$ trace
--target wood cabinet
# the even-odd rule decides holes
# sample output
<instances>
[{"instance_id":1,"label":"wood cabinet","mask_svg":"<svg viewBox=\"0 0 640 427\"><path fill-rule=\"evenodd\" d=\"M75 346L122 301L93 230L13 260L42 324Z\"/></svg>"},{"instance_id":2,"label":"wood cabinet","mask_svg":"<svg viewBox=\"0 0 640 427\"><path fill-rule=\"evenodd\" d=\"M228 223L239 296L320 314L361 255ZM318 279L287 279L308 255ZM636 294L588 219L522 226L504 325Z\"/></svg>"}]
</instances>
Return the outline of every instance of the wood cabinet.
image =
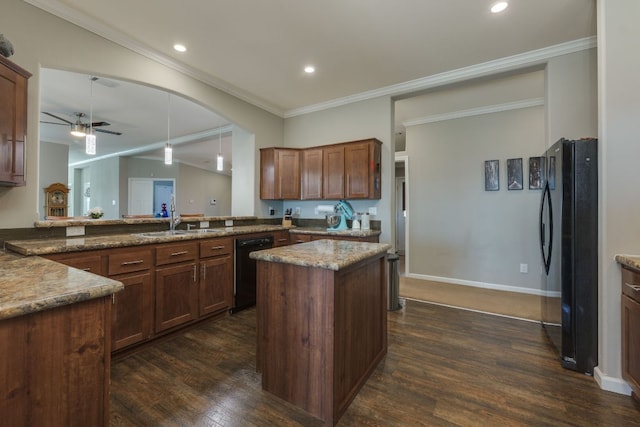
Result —
<instances>
[{"instance_id":1,"label":"wood cabinet","mask_svg":"<svg viewBox=\"0 0 640 427\"><path fill-rule=\"evenodd\" d=\"M160 245L156 248L156 266L166 266L155 270L155 331L160 332L197 319L198 315L198 283L196 259L198 255L197 242Z\"/></svg>"},{"instance_id":2,"label":"wood cabinet","mask_svg":"<svg viewBox=\"0 0 640 427\"><path fill-rule=\"evenodd\" d=\"M277 231L272 233L274 239L273 244L274 247L285 246L290 244L290 235L289 231L284 230L286 231Z\"/></svg>"},{"instance_id":3,"label":"wood cabinet","mask_svg":"<svg viewBox=\"0 0 640 427\"><path fill-rule=\"evenodd\" d=\"M260 195L261 199L300 199L301 194L300 190L301 186L300 177L300 150L295 149L275 148L260 149L261 167L261 172Z\"/></svg>"},{"instance_id":4,"label":"wood cabinet","mask_svg":"<svg viewBox=\"0 0 640 427\"><path fill-rule=\"evenodd\" d=\"M322 199L323 197L323 149L320 148L316 149L302 150L301 177L301 199L305 200Z\"/></svg>"},{"instance_id":5,"label":"wood cabinet","mask_svg":"<svg viewBox=\"0 0 640 427\"><path fill-rule=\"evenodd\" d=\"M108 338L110 333L111 298L106 296L0 321L0 346L3 350L0 360L0 376L1 380L0 419L4 426L109 426L110 342Z\"/></svg>"},{"instance_id":6,"label":"wood cabinet","mask_svg":"<svg viewBox=\"0 0 640 427\"><path fill-rule=\"evenodd\" d=\"M345 144L345 151L344 155L345 167L345 190L344 194L346 199L381 199L381 142L375 139L361 141Z\"/></svg>"},{"instance_id":7,"label":"wood cabinet","mask_svg":"<svg viewBox=\"0 0 640 427\"><path fill-rule=\"evenodd\" d=\"M261 199L300 199L304 200L321 199L327 200L350 199L381 199L381 142L375 138L332 145L308 148L303 150L279 148L261 149Z\"/></svg>"},{"instance_id":8,"label":"wood cabinet","mask_svg":"<svg viewBox=\"0 0 640 427\"><path fill-rule=\"evenodd\" d=\"M115 351L148 340L153 335L153 321L154 305L153 278L150 272L133 273L111 277L123 283L124 290L113 296L112 321L112 350Z\"/></svg>"},{"instance_id":9,"label":"wood cabinet","mask_svg":"<svg viewBox=\"0 0 640 427\"><path fill-rule=\"evenodd\" d=\"M234 264L233 247L233 239L228 238L226 239L214 239L205 241L200 243L200 257L199 312L199 316L220 312L231 308L233 301Z\"/></svg>"},{"instance_id":10,"label":"wood cabinet","mask_svg":"<svg viewBox=\"0 0 640 427\"><path fill-rule=\"evenodd\" d=\"M369 236L346 236L336 235L318 234L296 233L291 233L290 239L292 244L301 243L317 240L327 239L334 240L342 240L353 241L366 242L379 243L379 235Z\"/></svg>"},{"instance_id":11,"label":"wood cabinet","mask_svg":"<svg viewBox=\"0 0 640 427\"><path fill-rule=\"evenodd\" d=\"M323 150L323 191L325 199L343 199L345 195L344 180L345 167L344 160L344 155L345 149L344 145L325 147Z\"/></svg>"},{"instance_id":12,"label":"wood cabinet","mask_svg":"<svg viewBox=\"0 0 640 427\"><path fill-rule=\"evenodd\" d=\"M640 401L640 272L623 267L622 270L622 293L621 302L622 324L622 376L629 384L633 392L632 394L635 399Z\"/></svg>"},{"instance_id":13,"label":"wood cabinet","mask_svg":"<svg viewBox=\"0 0 640 427\"><path fill-rule=\"evenodd\" d=\"M27 122L27 81L31 74L4 57L0 55L0 186L20 186L25 185L25 153Z\"/></svg>"}]
</instances>

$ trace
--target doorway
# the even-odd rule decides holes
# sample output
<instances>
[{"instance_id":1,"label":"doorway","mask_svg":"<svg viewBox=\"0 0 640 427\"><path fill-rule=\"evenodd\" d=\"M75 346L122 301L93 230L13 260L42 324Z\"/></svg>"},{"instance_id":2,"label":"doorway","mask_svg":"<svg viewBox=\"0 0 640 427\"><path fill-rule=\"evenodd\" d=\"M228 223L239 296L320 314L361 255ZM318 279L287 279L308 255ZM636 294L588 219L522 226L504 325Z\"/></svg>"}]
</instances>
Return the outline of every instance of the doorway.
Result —
<instances>
[{"instance_id":1,"label":"doorway","mask_svg":"<svg viewBox=\"0 0 640 427\"><path fill-rule=\"evenodd\" d=\"M175 195L175 179L134 178L129 178L128 199L128 214L132 215L151 214L158 216L163 216L163 203L167 211L170 209L171 194Z\"/></svg>"}]
</instances>

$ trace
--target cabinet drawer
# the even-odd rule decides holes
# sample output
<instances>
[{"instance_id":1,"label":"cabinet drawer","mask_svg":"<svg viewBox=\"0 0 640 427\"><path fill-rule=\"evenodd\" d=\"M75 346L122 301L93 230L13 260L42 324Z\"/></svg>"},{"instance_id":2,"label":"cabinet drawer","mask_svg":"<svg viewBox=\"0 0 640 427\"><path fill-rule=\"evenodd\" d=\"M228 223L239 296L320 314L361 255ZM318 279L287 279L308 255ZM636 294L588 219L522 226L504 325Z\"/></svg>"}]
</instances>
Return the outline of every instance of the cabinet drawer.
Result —
<instances>
[{"instance_id":1,"label":"cabinet drawer","mask_svg":"<svg viewBox=\"0 0 640 427\"><path fill-rule=\"evenodd\" d=\"M109 254L108 265L108 276L119 274L138 271L146 270L151 268L153 264L152 250L149 248L145 249L138 249L130 251L126 251Z\"/></svg>"},{"instance_id":2,"label":"cabinet drawer","mask_svg":"<svg viewBox=\"0 0 640 427\"><path fill-rule=\"evenodd\" d=\"M290 236L288 231L281 231L277 232L274 232L273 235L274 240L273 245L275 247L289 245L290 241Z\"/></svg>"},{"instance_id":3,"label":"cabinet drawer","mask_svg":"<svg viewBox=\"0 0 640 427\"><path fill-rule=\"evenodd\" d=\"M197 257L197 243L193 242L176 244L158 246L156 250L156 265L163 265L195 260Z\"/></svg>"},{"instance_id":4,"label":"cabinet drawer","mask_svg":"<svg viewBox=\"0 0 640 427\"><path fill-rule=\"evenodd\" d=\"M622 270L622 293L640 304L640 273L633 271L623 267Z\"/></svg>"},{"instance_id":5,"label":"cabinet drawer","mask_svg":"<svg viewBox=\"0 0 640 427\"><path fill-rule=\"evenodd\" d=\"M50 259L65 265L96 274L103 275L102 258L100 255L88 255L78 254L70 255L66 254L62 256L56 254L56 255L46 257Z\"/></svg>"},{"instance_id":6,"label":"cabinet drawer","mask_svg":"<svg viewBox=\"0 0 640 427\"><path fill-rule=\"evenodd\" d=\"M295 233L290 236L290 243L293 244L308 242L312 241L312 235L310 234Z\"/></svg>"},{"instance_id":7,"label":"cabinet drawer","mask_svg":"<svg viewBox=\"0 0 640 427\"><path fill-rule=\"evenodd\" d=\"M224 255L233 253L233 238L226 238L224 239L219 239L207 240L199 243L200 257L203 258Z\"/></svg>"}]
</instances>

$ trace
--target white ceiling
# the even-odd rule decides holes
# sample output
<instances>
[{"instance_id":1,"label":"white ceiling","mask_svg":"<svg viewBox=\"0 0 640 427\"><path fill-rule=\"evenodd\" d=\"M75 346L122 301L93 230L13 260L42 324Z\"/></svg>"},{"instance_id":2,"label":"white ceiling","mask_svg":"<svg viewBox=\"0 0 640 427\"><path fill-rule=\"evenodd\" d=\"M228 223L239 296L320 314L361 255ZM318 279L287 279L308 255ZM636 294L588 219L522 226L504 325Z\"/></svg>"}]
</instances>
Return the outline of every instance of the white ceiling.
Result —
<instances>
[{"instance_id":1,"label":"white ceiling","mask_svg":"<svg viewBox=\"0 0 640 427\"><path fill-rule=\"evenodd\" d=\"M155 0L151 3L143 0L24 0L34 5L143 54L163 58L165 62L205 82L220 88L283 117L288 117L327 105L391 88L400 93L414 81L454 70L596 35L596 0L510 0L510 5L503 14L493 15L488 10L495 0L322 0L237 0L177 2L173 0ZM111 122L112 128L134 126L136 121L117 123L113 115L96 118ZM172 47L175 42L186 44L188 52L178 54ZM305 75L302 68L310 63L316 67L315 75Z\"/></svg>"}]
</instances>

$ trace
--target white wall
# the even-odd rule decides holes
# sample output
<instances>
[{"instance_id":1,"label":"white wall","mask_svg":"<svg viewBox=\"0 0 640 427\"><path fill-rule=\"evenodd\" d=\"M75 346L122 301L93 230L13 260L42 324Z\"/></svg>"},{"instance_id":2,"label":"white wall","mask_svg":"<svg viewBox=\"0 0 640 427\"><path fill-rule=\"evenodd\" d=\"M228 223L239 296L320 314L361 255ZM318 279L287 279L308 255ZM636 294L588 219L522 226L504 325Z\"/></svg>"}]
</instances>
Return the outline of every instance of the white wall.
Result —
<instances>
[{"instance_id":1,"label":"white wall","mask_svg":"<svg viewBox=\"0 0 640 427\"><path fill-rule=\"evenodd\" d=\"M599 230L600 234L599 291L599 364L594 374L604 389L629 393L629 387L621 379L621 313L620 306L621 278L620 267L613 259L615 253L640 254L640 232L638 187L640 180L637 173L640 156L640 84L637 76L640 65L640 51L637 47L640 31L637 21L640 16L640 3L636 0L598 0L598 127L599 145L600 209Z\"/></svg>"},{"instance_id":2,"label":"white wall","mask_svg":"<svg viewBox=\"0 0 640 427\"><path fill-rule=\"evenodd\" d=\"M54 183L62 183L69 186L68 171L66 167L60 167L60 165L66 165L68 157L68 146L63 144L47 143L43 143L41 147L43 158L47 160L42 163L41 173L39 178L38 193L38 205L41 212L41 219L44 219L45 214L44 209L45 202L44 197L44 189Z\"/></svg>"},{"instance_id":3,"label":"white wall","mask_svg":"<svg viewBox=\"0 0 640 427\"><path fill-rule=\"evenodd\" d=\"M349 200L356 211L365 211L369 207L376 207L378 212L373 219L382 221L383 226L380 241L393 244L395 240L394 196L395 142L392 136L393 131L392 122L393 118L392 102L388 96L378 98L285 119L284 142L282 146L303 148L369 138L373 137L382 141L382 198L378 200L369 200L363 201ZM285 201L282 209L300 207L302 218L324 218L324 215L315 215L314 208L319 204L330 204L336 201Z\"/></svg>"},{"instance_id":4,"label":"white wall","mask_svg":"<svg viewBox=\"0 0 640 427\"><path fill-rule=\"evenodd\" d=\"M283 119L170 68L80 28L19 0L3 0L0 24L2 31L13 43L16 52L10 59L33 74L29 81L26 174L27 185L21 188L0 188L0 215L3 219L3 228L32 227L42 209L38 202L39 186L38 174L39 158L39 67L63 69L85 73L95 73L107 77L133 81L151 85L180 94L214 111L254 134L256 148L281 145L283 138ZM241 163L245 160L238 158L233 161ZM255 171L252 165L250 172L253 176ZM255 207L260 204L254 201Z\"/></svg>"},{"instance_id":5,"label":"white wall","mask_svg":"<svg viewBox=\"0 0 640 427\"><path fill-rule=\"evenodd\" d=\"M407 128L406 151L409 157L409 247L407 264L411 276L476 285L508 290L515 288L532 293L540 293L540 269L537 225L541 190L528 190L528 157L541 155L545 148L544 108L540 106L496 113L436 122ZM506 159L523 158L524 190L507 190ZM499 160L500 191L484 191L484 160ZM526 275L519 272L520 263L528 264L529 271Z\"/></svg>"}]
</instances>

